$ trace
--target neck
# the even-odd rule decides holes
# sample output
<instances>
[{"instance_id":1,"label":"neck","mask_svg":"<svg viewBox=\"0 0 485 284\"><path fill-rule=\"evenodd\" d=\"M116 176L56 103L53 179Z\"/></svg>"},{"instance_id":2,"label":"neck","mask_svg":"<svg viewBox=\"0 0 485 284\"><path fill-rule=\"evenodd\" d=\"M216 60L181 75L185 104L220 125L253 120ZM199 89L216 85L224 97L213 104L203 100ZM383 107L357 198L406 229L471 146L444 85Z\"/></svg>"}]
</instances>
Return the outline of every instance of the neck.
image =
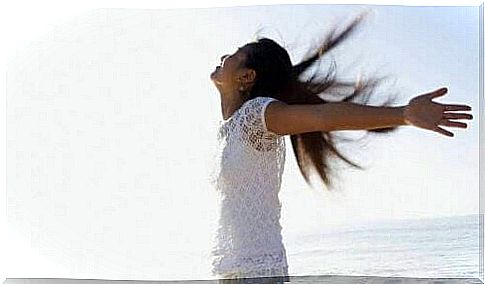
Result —
<instances>
[{"instance_id":1,"label":"neck","mask_svg":"<svg viewBox=\"0 0 485 284\"><path fill-rule=\"evenodd\" d=\"M234 112L238 110L244 102L244 101L239 93L235 93L237 94L229 95L222 95L221 93L221 101L222 115L224 120L226 120L230 118L234 113Z\"/></svg>"}]
</instances>

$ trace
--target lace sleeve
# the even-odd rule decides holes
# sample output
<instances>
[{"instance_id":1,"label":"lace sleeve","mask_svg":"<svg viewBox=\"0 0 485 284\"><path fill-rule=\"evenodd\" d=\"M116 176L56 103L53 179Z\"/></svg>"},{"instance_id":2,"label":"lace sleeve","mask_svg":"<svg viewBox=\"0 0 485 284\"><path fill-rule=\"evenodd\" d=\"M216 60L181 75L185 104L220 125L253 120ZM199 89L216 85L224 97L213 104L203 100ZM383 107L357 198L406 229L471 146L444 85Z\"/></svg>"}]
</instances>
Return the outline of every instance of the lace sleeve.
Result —
<instances>
[{"instance_id":1,"label":"lace sleeve","mask_svg":"<svg viewBox=\"0 0 485 284\"><path fill-rule=\"evenodd\" d=\"M259 151L271 151L276 145L275 139L282 136L268 130L267 127L265 117L265 111L267 107L272 101L276 101L276 99L269 97L257 97L247 102L247 103L242 110L240 122L241 131L240 135L242 140L249 145Z\"/></svg>"}]
</instances>

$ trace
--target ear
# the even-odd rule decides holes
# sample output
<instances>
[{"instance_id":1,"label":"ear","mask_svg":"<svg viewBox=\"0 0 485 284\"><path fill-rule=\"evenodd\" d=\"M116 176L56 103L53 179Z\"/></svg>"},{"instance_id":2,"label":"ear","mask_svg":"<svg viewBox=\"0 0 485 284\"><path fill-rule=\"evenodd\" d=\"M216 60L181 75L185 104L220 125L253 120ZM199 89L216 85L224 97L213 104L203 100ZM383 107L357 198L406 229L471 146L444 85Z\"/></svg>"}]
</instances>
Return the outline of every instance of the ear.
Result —
<instances>
[{"instance_id":1,"label":"ear","mask_svg":"<svg viewBox=\"0 0 485 284\"><path fill-rule=\"evenodd\" d=\"M248 83L253 83L256 78L256 74L255 70L247 68L248 69L244 69L243 73L241 75L238 79L239 82Z\"/></svg>"}]
</instances>

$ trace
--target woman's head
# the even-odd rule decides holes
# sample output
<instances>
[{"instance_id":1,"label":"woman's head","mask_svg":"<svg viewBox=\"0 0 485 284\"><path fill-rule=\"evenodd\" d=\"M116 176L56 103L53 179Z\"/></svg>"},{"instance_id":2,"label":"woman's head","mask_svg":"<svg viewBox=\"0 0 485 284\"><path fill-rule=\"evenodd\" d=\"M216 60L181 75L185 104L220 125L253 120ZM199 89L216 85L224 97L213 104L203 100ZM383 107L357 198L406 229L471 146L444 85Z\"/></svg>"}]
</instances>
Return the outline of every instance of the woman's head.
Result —
<instances>
[{"instance_id":1,"label":"woman's head","mask_svg":"<svg viewBox=\"0 0 485 284\"><path fill-rule=\"evenodd\" d=\"M221 63L211 74L211 79L222 95L234 94L243 87L249 88L254 80L256 75L254 71L244 67L246 59L246 54L244 49L238 48L235 53L223 55L221 58Z\"/></svg>"},{"instance_id":2,"label":"woman's head","mask_svg":"<svg viewBox=\"0 0 485 284\"><path fill-rule=\"evenodd\" d=\"M237 96L240 100L244 101L260 96L272 97L289 104L321 104L329 102L321 97L325 94L334 97L333 101L351 102L366 104L383 78L370 78L366 80L348 81L342 81L336 78L336 64L331 65L324 76L317 76L320 70L316 69L310 79L302 80L300 76L342 42L349 37L364 18L365 13L360 15L340 32L333 28L318 46L309 50L308 56L296 65L292 65L288 52L273 40L262 37L239 48L232 55L226 55L221 58L222 66L218 66L210 77L223 96ZM292 146L300 171L307 182L310 184L310 175L313 170L330 190L332 186L331 169L329 165L329 157L337 157L354 167L362 169L362 167L354 163L341 154L336 145L336 140L341 138L331 132L315 132L303 133L290 136ZM365 133L388 133L394 131L397 127L370 129ZM397 97L392 93L387 92L388 98L381 106L392 104Z\"/></svg>"},{"instance_id":3,"label":"woman's head","mask_svg":"<svg viewBox=\"0 0 485 284\"><path fill-rule=\"evenodd\" d=\"M227 54L221 57L221 65L217 67L211 75L211 79L222 94L236 94L246 99L250 99L260 95L269 95L277 97L280 92L285 89L293 77L292 68L292 64L288 52L276 42L268 38L262 37L237 49L233 54Z\"/></svg>"}]
</instances>

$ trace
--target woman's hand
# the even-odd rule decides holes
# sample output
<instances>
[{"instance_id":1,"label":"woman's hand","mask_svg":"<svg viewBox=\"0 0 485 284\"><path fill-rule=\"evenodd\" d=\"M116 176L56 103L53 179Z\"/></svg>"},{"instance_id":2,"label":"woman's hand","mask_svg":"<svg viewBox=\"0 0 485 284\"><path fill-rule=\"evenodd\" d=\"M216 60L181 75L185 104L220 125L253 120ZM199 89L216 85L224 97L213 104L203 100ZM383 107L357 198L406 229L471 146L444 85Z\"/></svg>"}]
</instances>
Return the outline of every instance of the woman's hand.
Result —
<instances>
[{"instance_id":1,"label":"woman's hand","mask_svg":"<svg viewBox=\"0 0 485 284\"><path fill-rule=\"evenodd\" d=\"M432 92L420 95L411 99L404 110L404 118L407 124L437 132L450 137L454 137L454 134L440 127L439 125L451 127L466 128L467 124L462 122L452 121L450 119L456 120L459 119L467 119L471 120L474 117L470 114L464 113L452 113L452 111L467 111L471 110L471 107L467 105L447 104L442 104L431 101L434 98L445 95L449 89L446 88L441 88Z\"/></svg>"}]
</instances>

